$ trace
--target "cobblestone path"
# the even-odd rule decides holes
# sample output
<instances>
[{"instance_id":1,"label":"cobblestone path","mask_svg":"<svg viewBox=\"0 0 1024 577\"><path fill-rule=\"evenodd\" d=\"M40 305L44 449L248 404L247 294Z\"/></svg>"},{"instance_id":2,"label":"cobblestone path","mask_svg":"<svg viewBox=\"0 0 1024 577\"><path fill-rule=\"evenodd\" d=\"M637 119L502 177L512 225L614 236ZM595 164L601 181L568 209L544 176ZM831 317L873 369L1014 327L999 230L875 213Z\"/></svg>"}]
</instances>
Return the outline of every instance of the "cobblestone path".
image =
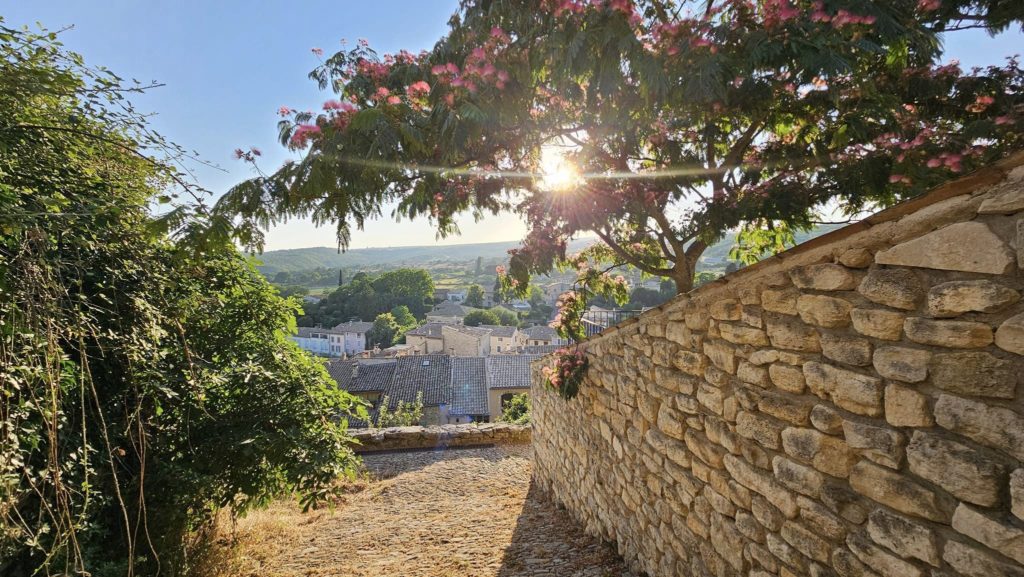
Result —
<instances>
[{"instance_id":1,"label":"cobblestone path","mask_svg":"<svg viewBox=\"0 0 1024 577\"><path fill-rule=\"evenodd\" d=\"M302 515L289 506L280 505L241 522L238 531L262 534L261 539L248 545L243 564L235 569L237 575L283 576L405 577L494 576L606 577L628 575L612 548L585 535L572 519L531 488L531 462L528 445L465 449L436 452L397 453L365 456L365 465L378 478L333 511ZM274 542L274 527L258 529L259 523L277 523L277 530L288 535L286 547Z\"/></svg>"}]
</instances>

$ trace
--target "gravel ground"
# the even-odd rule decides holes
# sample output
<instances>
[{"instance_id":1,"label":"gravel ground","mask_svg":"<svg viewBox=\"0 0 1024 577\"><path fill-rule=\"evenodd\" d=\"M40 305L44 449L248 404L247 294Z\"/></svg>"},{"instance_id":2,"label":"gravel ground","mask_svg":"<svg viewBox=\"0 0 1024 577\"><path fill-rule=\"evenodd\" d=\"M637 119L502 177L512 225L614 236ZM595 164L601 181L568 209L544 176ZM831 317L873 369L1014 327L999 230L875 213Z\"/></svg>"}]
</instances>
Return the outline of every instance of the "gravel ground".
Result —
<instances>
[{"instance_id":1,"label":"gravel ground","mask_svg":"<svg viewBox=\"0 0 1024 577\"><path fill-rule=\"evenodd\" d=\"M299 513L293 504L280 504L238 522L239 545L229 574L271 576L404 577L495 576L605 577L629 575L612 548L585 535L575 522L531 487L531 458L528 444L431 452L411 452L364 456L364 463L374 479L331 512Z\"/></svg>"}]
</instances>

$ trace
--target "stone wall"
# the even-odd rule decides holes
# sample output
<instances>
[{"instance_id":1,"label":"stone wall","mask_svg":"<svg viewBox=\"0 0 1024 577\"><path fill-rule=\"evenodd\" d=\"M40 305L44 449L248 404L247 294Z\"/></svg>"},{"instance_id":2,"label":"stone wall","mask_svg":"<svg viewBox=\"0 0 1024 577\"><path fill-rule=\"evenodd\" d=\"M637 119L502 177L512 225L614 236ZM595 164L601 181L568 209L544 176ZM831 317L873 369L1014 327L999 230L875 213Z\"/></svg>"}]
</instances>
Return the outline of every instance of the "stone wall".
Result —
<instances>
[{"instance_id":1,"label":"stone wall","mask_svg":"<svg viewBox=\"0 0 1024 577\"><path fill-rule=\"evenodd\" d=\"M496 444L529 443L531 439L531 427L527 425L516 425L505 423L486 423L482 424L470 424L398 427L379 429L354 429L349 431L359 444L354 446L356 453L363 453L392 450L425 449L433 450L451 447L474 446Z\"/></svg>"},{"instance_id":2,"label":"stone wall","mask_svg":"<svg viewBox=\"0 0 1024 577\"><path fill-rule=\"evenodd\" d=\"M567 403L543 388L535 372L533 392L535 480L594 533L615 542L629 563L653 576L700 575L913 577L1024 575L1024 395L1019 391L1024 358L1024 154L705 286L591 339L587 348L592 367L578 397Z\"/></svg>"}]
</instances>

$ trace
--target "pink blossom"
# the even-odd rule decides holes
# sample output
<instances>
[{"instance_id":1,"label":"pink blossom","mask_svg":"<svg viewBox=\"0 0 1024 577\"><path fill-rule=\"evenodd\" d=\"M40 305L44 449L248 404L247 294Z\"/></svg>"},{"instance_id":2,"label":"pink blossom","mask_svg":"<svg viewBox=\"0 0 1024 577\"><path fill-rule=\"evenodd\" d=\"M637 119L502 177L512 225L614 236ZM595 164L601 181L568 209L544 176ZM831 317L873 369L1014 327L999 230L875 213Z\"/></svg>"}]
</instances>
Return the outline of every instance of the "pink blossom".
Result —
<instances>
[{"instance_id":1,"label":"pink blossom","mask_svg":"<svg viewBox=\"0 0 1024 577\"><path fill-rule=\"evenodd\" d=\"M289 142L292 147L299 148L306 146L310 139L321 134L321 130L318 125L308 124L300 124L295 129Z\"/></svg>"},{"instance_id":2,"label":"pink blossom","mask_svg":"<svg viewBox=\"0 0 1024 577\"><path fill-rule=\"evenodd\" d=\"M995 117L994 121L996 125L1005 125L1014 124L1014 120L1010 116L1006 115Z\"/></svg>"},{"instance_id":3,"label":"pink blossom","mask_svg":"<svg viewBox=\"0 0 1024 577\"><path fill-rule=\"evenodd\" d=\"M323 52L322 48L317 47L313 47L311 50L312 53L317 56L322 56Z\"/></svg>"},{"instance_id":4,"label":"pink blossom","mask_svg":"<svg viewBox=\"0 0 1024 577\"><path fill-rule=\"evenodd\" d=\"M431 89L430 85L424 81L418 81L406 87L406 91L409 96L414 98L418 98L428 95Z\"/></svg>"},{"instance_id":5,"label":"pink blossom","mask_svg":"<svg viewBox=\"0 0 1024 577\"><path fill-rule=\"evenodd\" d=\"M278 110L278 114L283 117L283 116L287 116L291 114L292 110L289 107L285 106L281 106Z\"/></svg>"},{"instance_id":6,"label":"pink blossom","mask_svg":"<svg viewBox=\"0 0 1024 577\"><path fill-rule=\"evenodd\" d=\"M400 104L401 100L400 96L396 96L392 95L394 96L389 96L387 99L387 103L391 105L395 105Z\"/></svg>"},{"instance_id":7,"label":"pink blossom","mask_svg":"<svg viewBox=\"0 0 1024 577\"><path fill-rule=\"evenodd\" d=\"M233 152L233 154L236 160L239 159L243 158L244 154L243 150L239 148L236 148Z\"/></svg>"},{"instance_id":8,"label":"pink blossom","mask_svg":"<svg viewBox=\"0 0 1024 577\"><path fill-rule=\"evenodd\" d=\"M937 11L941 6L941 0L919 0L918 5L917 4L918 9L926 12Z\"/></svg>"}]
</instances>

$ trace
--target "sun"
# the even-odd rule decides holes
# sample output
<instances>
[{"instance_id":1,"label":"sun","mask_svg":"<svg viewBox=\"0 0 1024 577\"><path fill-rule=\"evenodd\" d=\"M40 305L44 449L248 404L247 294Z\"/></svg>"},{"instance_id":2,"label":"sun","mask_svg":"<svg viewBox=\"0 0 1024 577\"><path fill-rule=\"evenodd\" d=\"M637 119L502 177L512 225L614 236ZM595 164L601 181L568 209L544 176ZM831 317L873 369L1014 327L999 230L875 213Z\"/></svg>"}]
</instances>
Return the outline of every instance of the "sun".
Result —
<instances>
[{"instance_id":1,"label":"sun","mask_svg":"<svg viewBox=\"0 0 1024 577\"><path fill-rule=\"evenodd\" d=\"M541 149L540 168L541 172L540 187L551 192L565 192L576 188L582 181L582 177L576 165L557 147L545 147Z\"/></svg>"}]
</instances>

